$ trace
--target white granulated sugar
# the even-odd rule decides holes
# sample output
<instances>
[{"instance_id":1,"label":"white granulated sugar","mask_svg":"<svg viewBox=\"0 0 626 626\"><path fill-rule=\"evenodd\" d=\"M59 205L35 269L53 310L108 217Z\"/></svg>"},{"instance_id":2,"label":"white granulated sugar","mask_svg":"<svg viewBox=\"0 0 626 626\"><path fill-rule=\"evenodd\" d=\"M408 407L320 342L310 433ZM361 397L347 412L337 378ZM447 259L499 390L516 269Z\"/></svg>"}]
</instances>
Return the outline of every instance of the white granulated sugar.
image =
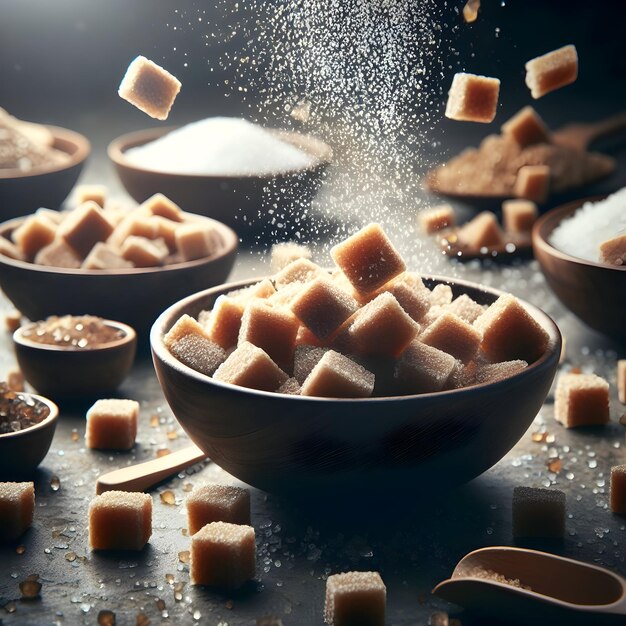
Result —
<instances>
[{"instance_id":1,"label":"white granulated sugar","mask_svg":"<svg viewBox=\"0 0 626 626\"><path fill-rule=\"evenodd\" d=\"M217 176L256 175L270 175L308 168L316 164L315 157L280 139L267 129L243 119L223 117L213 117L189 124L145 145L128 150L125 155L131 163L146 169L179 174Z\"/></svg>"},{"instance_id":2,"label":"white granulated sugar","mask_svg":"<svg viewBox=\"0 0 626 626\"><path fill-rule=\"evenodd\" d=\"M605 241L626 233L626 187L603 200L598 202L587 202L571 217L562 221L550 236L549 241L554 247L566 253L581 259L595 262L599 261L599 247Z\"/></svg>"}]
</instances>

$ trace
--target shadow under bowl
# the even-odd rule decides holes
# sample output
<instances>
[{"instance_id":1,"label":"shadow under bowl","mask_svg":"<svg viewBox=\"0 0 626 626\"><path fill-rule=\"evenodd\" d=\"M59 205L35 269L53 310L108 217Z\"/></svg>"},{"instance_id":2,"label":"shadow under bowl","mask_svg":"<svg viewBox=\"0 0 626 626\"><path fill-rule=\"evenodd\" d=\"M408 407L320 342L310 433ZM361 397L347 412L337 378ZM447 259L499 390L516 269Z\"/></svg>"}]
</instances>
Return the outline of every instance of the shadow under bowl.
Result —
<instances>
[{"instance_id":1,"label":"shadow under bowl","mask_svg":"<svg viewBox=\"0 0 626 626\"><path fill-rule=\"evenodd\" d=\"M107 326L121 331L124 336L114 341L83 349L70 346L45 344L35 341L24 335L25 331L33 328L37 323L25 325L15 331L13 335L14 348L18 364L26 380L39 392L54 399L69 399L94 397L114 391L124 380L132 367L136 353L137 337L134 329L125 324L110 320L102 320Z\"/></svg>"},{"instance_id":2,"label":"shadow under bowl","mask_svg":"<svg viewBox=\"0 0 626 626\"><path fill-rule=\"evenodd\" d=\"M590 327L619 342L626 342L626 266L612 266L576 258L552 246L548 241L552 233L562 220L571 216L586 202L602 200L605 196L598 196L575 201L549 211L536 222L532 235L534 254L539 263L548 283L559 299L567 308Z\"/></svg>"},{"instance_id":3,"label":"shadow under bowl","mask_svg":"<svg viewBox=\"0 0 626 626\"><path fill-rule=\"evenodd\" d=\"M210 221L222 238L223 246L216 255L196 260L159 267L104 270L69 269L49 267L12 259L0 254L0 288L22 314L31 320L41 320L53 315L71 314L76 315L91 314L107 319L118 320L132 326L138 333L140 343L147 340L147 333L152 323L163 309L185 296L210 286L223 283L234 265L239 238L232 229L210 218L198 218ZM23 218L0 224L0 237L10 238L12 232L23 222Z\"/></svg>"},{"instance_id":4,"label":"shadow under bowl","mask_svg":"<svg viewBox=\"0 0 626 626\"><path fill-rule=\"evenodd\" d=\"M31 475L45 457L50 447L54 434L59 413L58 407L50 400L38 395L27 393L21 393L21 395L43 404L49 408L49 415L40 422L23 430L15 432L0 434L0 479L24 477Z\"/></svg>"},{"instance_id":5,"label":"shadow under bowl","mask_svg":"<svg viewBox=\"0 0 626 626\"><path fill-rule=\"evenodd\" d=\"M125 134L112 141L108 148L108 156L115 166L118 175L127 192L138 202L142 202L157 192L162 193L186 210L211 217L241 230L256 230L268 220L259 212L275 203L279 214L282 207L290 209L292 205L302 207L308 205L321 185L324 173L332 158L332 149L325 143L309 135L287 131L272 131L278 138L295 146L315 157L317 164L310 168L270 175L246 175L218 176L177 174L143 168L129 161L125 154L128 149L140 146L155 140L172 131L176 127L161 127Z\"/></svg>"},{"instance_id":6,"label":"shadow under bowl","mask_svg":"<svg viewBox=\"0 0 626 626\"><path fill-rule=\"evenodd\" d=\"M163 336L183 313L196 317L201 310L210 309L219 295L251 284L257 281L244 281L197 293L173 305L158 318L151 331L151 346L158 379L173 413L193 441L216 463L239 479L267 491L283 493L342 492L347 496L353 492L434 491L468 481L494 465L515 445L536 416L548 393L557 368L561 347L561 337L556 324L541 310L529 304L523 304L550 336L549 346L543 355L523 371L503 381L444 392L406 396L359 399L341 399L293 396L259 391L220 382L186 367L172 356L163 344ZM431 277L424 280L429 287L444 282L450 285L455 297L465 293L481 304L492 304L503 292L466 282Z\"/></svg>"},{"instance_id":7,"label":"shadow under bowl","mask_svg":"<svg viewBox=\"0 0 626 626\"><path fill-rule=\"evenodd\" d=\"M30 171L22 172L14 170L0 170L0 219L4 220L30 213L41 207L58 209L75 185L90 151L90 144L86 137L71 130L53 126L46 126L52 132L54 140L53 147L69 155L69 159L64 163L52 168L36 168Z\"/></svg>"}]
</instances>

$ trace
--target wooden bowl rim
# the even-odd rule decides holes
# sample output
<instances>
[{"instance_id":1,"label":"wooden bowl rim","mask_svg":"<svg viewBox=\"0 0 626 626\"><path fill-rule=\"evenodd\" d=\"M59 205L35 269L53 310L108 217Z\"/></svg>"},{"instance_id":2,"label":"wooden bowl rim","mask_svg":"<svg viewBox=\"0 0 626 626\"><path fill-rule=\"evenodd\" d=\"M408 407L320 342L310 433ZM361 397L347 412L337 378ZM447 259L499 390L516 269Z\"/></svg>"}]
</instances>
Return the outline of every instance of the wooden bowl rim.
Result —
<instances>
[{"instance_id":1,"label":"wooden bowl rim","mask_svg":"<svg viewBox=\"0 0 626 626\"><path fill-rule=\"evenodd\" d=\"M22 437L27 437L33 432L48 427L51 423L55 423L59 415L59 410L57 405L49 399L40 395L28 392L18 392L18 395L29 397L47 406L49 410L49 415L40 422L23 430L7 433L0 434L0 443Z\"/></svg>"},{"instance_id":2,"label":"wooden bowl rim","mask_svg":"<svg viewBox=\"0 0 626 626\"><path fill-rule=\"evenodd\" d=\"M532 239L533 247L539 249L549 256L565 261L583 266L595 268L598 270L626 272L626 266L614 266L588 260L573 256L553 246L548 239L551 234L558 225L567 217L571 215L579 208L588 202L597 202L608 197L607 195L599 195L587 197L558 206L547 212L536 221L532 231Z\"/></svg>"},{"instance_id":3,"label":"wooden bowl rim","mask_svg":"<svg viewBox=\"0 0 626 626\"><path fill-rule=\"evenodd\" d=\"M333 155L332 148L324 141L312 135L292 131L268 128L266 129L286 141L315 157L317 162L309 166L297 169L286 170L272 174L256 175L252 173L231 175L213 175L185 174L145 168L129 161L125 155L126 150L142 145L159 138L181 126L168 126L152 128L129 132L118 137L110 142L107 148L108 157L116 166L145 175L161 176L188 181L199 180L223 181L252 180L262 181L298 175L308 172L315 172L324 168L331 163Z\"/></svg>"},{"instance_id":4,"label":"wooden bowl rim","mask_svg":"<svg viewBox=\"0 0 626 626\"><path fill-rule=\"evenodd\" d=\"M51 125L41 124L52 132L54 139L53 147L62 151L68 154L69 158L66 162L53 166L55 167L44 166L36 167L26 171L22 171L14 168L10 169L0 169L0 181L4 180L21 179L55 173L70 169L86 160L90 153L91 149L91 145L88 139L83 135L73 130ZM64 150L57 144L59 140L72 144L75 148L73 152L68 152Z\"/></svg>"},{"instance_id":5,"label":"wooden bowl rim","mask_svg":"<svg viewBox=\"0 0 626 626\"><path fill-rule=\"evenodd\" d=\"M548 349L537 360L530 364L523 370L503 380L444 391L406 395L370 397L366 398L332 398L313 396L303 396L256 390L216 380L206 375L202 374L178 361L166 348L163 342L165 324L175 311L179 312L193 302L212 294L244 288L263 280L254 278L222 285L198 292L180 300L169 307L155 320L150 332L150 343L153 354L153 360L159 359L169 367L201 383L212 385L232 391L235 390L245 396L260 396L270 398L277 398L283 401L351 404L352 403L410 402L419 399L440 398L449 394L473 393L478 390L506 385L512 380L528 376L533 370L546 368L552 360L560 358L562 340L560 330L552 318L538 307L519 298L525 308L549 335ZM423 274L422 279L479 290L497 298L508 293L503 291L468 281L440 276Z\"/></svg>"}]
</instances>

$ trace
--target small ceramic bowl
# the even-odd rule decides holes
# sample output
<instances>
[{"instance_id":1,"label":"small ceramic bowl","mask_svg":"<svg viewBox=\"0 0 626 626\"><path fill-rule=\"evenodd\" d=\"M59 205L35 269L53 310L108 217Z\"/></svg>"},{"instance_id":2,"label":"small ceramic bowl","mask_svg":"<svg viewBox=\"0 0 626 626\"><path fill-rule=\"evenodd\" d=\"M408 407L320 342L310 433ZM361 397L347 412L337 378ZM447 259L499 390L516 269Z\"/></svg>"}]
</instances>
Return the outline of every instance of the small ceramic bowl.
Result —
<instances>
[{"instance_id":1,"label":"small ceramic bowl","mask_svg":"<svg viewBox=\"0 0 626 626\"><path fill-rule=\"evenodd\" d=\"M359 399L340 399L294 396L264 392L220 382L186 367L171 355L163 344L164 335L184 312L195 317L201 310L210 309L218 296L257 281L246 281L199 292L173 305L158 318L151 331L151 344L156 371L166 398L174 414L195 444L224 469L247 483L271 492L342 491L346 496L357 491L407 490L411 493L440 489L470 480L495 464L513 447L534 419L546 398L557 368L561 347L561 338L557 326L544 312L529 304L523 304L550 336L549 346L541 357L521 372L505 380L455 390L416 395ZM449 283L455 297L465 293L481 304L492 304L503 292L466 282L433 277L424 279L429 288L441 282Z\"/></svg>"},{"instance_id":2,"label":"small ceramic bowl","mask_svg":"<svg viewBox=\"0 0 626 626\"><path fill-rule=\"evenodd\" d=\"M155 193L161 192L188 211L206 215L240 229L247 228L254 229L266 221L258 213L264 205L269 206L275 201L279 207L287 198L298 198L298 203L304 205L312 199L321 184L323 175L332 157L332 150L327 144L309 135L285 131L274 131L279 138L296 146L315 157L318 164L310 168L274 175L208 176L176 174L145 169L130 162L124 154L128 149L145 144L162 136L174 129L174 127L144 130L126 134L112 141L108 148L108 156L114 164L122 184L135 200L142 202Z\"/></svg>"},{"instance_id":3,"label":"small ceramic bowl","mask_svg":"<svg viewBox=\"0 0 626 626\"><path fill-rule=\"evenodd\" d=\"M58 408L53 402L46 398L38 395L23 392L21 395L48 406L49 415L37 424L20 431L0 435L0 479L10 478L30 475L41 462L49 450L54 434L59 413Z\"/></svg>"},{"instance_id":4,"label":"small ceramic bowl","mask_svg":"<svg viewBox=\"0 0 626 626\"><path fill-rule=\"evenodd\" d=\"M74 131L54 126L48 126L54 137L53 147L68 154L69 158L65 163L53 168L36 168L26 172L21 172L15 169L7 170L0 169L0 219L4 220L34 212L38 207L58 208L69 194L76 182L90 152L90 144L86 137Z\"/></svg>"},{"instance_id":5,"label":"small ceramic bowl","mask_svg":"<svg viewBox=\"0 0 626 626\"><path fill-rule=\"evenodd\" d=\"M53 315L73 314L80 315L87 313L127 323L136 330L141 341L153 322L162 310L180 298L204 288L221 283L227 278L235 261L238 239L236 233L227 226L209 218L198 218L210 221L220 234L223 244L221 251L211 257L160 267L107 270L93 270L54 268L16 260L0 254L0 288L19 310L30 320L41 320ZM11 233L22 223L23 218L0 224L0 236L10 238Z\"/></svg>"},{"instance_id":6,"label":"small ceramic bowl","mask_svg":"<svg viewBox=\"0 0 626 626\"><path fill-rule=\"evenodd\" d=\"M25 378L38 392L55 399L93 397L114 391L127 376L133 364L137 346L137 336L133 328L125 324L110 320L103 320L106 325L122 332L123 336L115 341L86 348L78 348L71 346L46 344L34 341L25 335L25 331L34 327L36 323L28 324L16 330L13 335L14 349L19 366Z\"/></svg>"},{"instance_id":7,"label":"small ceramic bowl","mask_svg":"<svg viewBox=\"0 0 626 626\"><path fill-rule=\"evenodd\" d=\"M562 220L570 216L586 202L602 200L603 196L575 201L549 211L536 222L532 234L534 254L539 263L548 283L559 299L565 306L590 327L618 341L626 342L626 266L611 266L577 258L559 250L549 243L550 235Z\"/></svg>"}]
</instances>

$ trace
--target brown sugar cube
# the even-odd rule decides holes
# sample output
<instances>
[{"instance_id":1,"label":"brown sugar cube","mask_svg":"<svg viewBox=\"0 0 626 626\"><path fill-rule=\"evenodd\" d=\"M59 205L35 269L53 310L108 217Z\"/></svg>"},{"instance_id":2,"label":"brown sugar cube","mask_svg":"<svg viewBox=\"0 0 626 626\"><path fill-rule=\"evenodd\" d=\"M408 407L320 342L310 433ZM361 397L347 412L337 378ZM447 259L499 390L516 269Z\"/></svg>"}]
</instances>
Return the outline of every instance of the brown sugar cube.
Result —
<instances>
[{"instance_id":1,"label":"brown sugar cube","mask_svg":"<svg viewBox=\"0 0 626 626\"><path fill-rule=\"evenodd\" d=\"M101 208L94 202L88 202L72 210L58 227L58 235L64 239L82 258L86 257L95 244L100 241L106 241L113 231L113 226L106 218Z\"/></svg>"},{"instance_id":2,"label":"brown sugar cube","mask_svg":"<svg viewBox=\"0 0 626 626\"><path fill-rule=\"evenodd\" d=\"M25 260L25 256L20 249L13 242L9 241L6 237L0 236L0 254L12 259L21 261Z\"/></svg>"},{"instance_id":3,"label":"brown sugar cube","mask_svg":"<svg viewBox=\"0 0 626 626\"><path fill-rule=\"evenodd\" d=\"M499 94L500 83L499 79L466 73L456 73L449 92L445 113L446 117L459 121L470 121L484 123L488 123L494 120L496 114Z\"/></svg>"},{"instance_id":4,"label":"brown sugar cube","mask_svg":"<svg viewBox=\"0 0 626 626\"><path fill-rule=\"evenodd\" d=\"M518 171L514 186L514 195L519 198L524 198L539 203L545 202L548 196L550 183L550 167L546 165L526 165L521 167Z\"/></svg>"},{"instance_id":5,"label":"brown sugar cube","mask_svg":"<svg viewBox=\"0 0 626 626\"><path fill-rule=\"evenodd\" d=\"M262 349L285 371L291 371L293 364L293 357L295 346L295 340L299 324L297 319L290 311L271 306L263 299L254 299L247 303L242 316L238 342L249 342Z\"/></svg>"},{"instance_id":6,"label":"brown sugar cube","mask_svg":"<svg viewBox=\"0 0 626 626\"><path fill-rule=\"evenodd\" d=\"M443 389L456 366L457 360L451 355L414 339L402 353L395 364L394 376L402 389L409 393L425 393L436 392Z\"/></svg>"},{"instance_id":7,"label":"brown sugar cube","mask_svg":"<svg viewBox=\"0 0 626 626\"><path fill-rule=\"evenodd\" d=\"M62 238L57 238L50 243L39 250L34 259L36 264L52 267L75 269L81 267L81 259L77 252Z\"/></svg>"},{"instance_id":8,"label":"brown sugar cube","mask_svg":"<svg viewBox=\"0 0 626 626\"><path fill-rule=\"evenodd\" d=\"M226 353L222 347L210 340L196 334L187 334L171 344L170 351L180 362L197 371L208 376L212 376L217 369L226 359Z\"/></svg>"},{"instance_id":9,"label":"brown sugar cube","mask_svg":"<svg viewBox=\"0 0 626 626\"><path fill-rule=\"evenodd\" d=\"M137 267L154 267L162 264L168 253L167 246L161 246L156 243L157 240L152 241L143 237L133 236L128 237L121 246L120 251L123 258Z\"/></svg>"},{"instance_id":10,"label":"brown sugar cube","mask_svg":"<svg viewBox=\"0 0 626 626\"><path fill-rule=\"evenodd\" d=\"M141 204L139 208L154 216L159 216L175 222L183 222L185 218L183 213L179 206L164 195L160 193L156 193Z\"/></svg>"},{"instance_id":11,"label":"brown sugar cube","mask_svg":"<svg viewBox=\"0 0 626 626\"><path fill-rule=\"evenodd\" d=\"M207 524L192 536L191 551L190 582L195 585L202 585L226 589L236 589L255 576L256 556L255 531L251 526L218 521Z\"/></svg>"},{"instance_id":12,"label":"brown sugar cube","mask_svg":"<svg viewBox=\"0 0 626 626\"><path fill-rule=\"evenodd\" d=\"M323 347L319 347L312 345L300 345L296 347L294 354L294 366L293 371L294 377L301 386L304 382L315 366L324 355L331 348Z\"/></svg>"},{"instance_id":13,"label":"brown sugar cube","mask_svg":"<svg viewBox=\"0 0 626 626\"><path fill-rule=\"evenodd\" d=\"M211 339L204 327L189 315L183 314L176 322L164 337L163 340L164 345L171 351L172 345L184 337L191 334L207 339Z\"/></svg>"},{"instance_id":14,"label":"brown sugar cube","mask_svg":"<svg viewBox=\"0 0 626 626\"><path fill-rule=\"evenodd\" d=\"M476 319L474 326L483 336L481 348L488 358L494 362L499 362L520 359L532 363L544 353L548 345L549 335L516 298L509 293L501 296Z\"/></svg>"},{"instance_id":15,"label":"brown sugar cube","mask_svg":"<svg viewBox=\"0 0 626 626\"><path fill-rule=\"evenodd\" d=\"M213 376L215 380L245 387L267 391L275 391L287 380L288 376L270 357L264 350L248 342L244 341L228 356L226 360L217 370Z\"/></svg>"},{"instance_id":16,"label":"brown sugar cube","mask_svg":"<svg viewBox=\"0 0 626 626\"><path fill-rule=\"evenodd\" d=\"M550 133L545 123L537 113L534 108L530 106L526 106L510 119L502 125L502 134L511 138L522 148L538 143L550 143Z\"/></svg>"},{"instance_id":17,"label":"brown sugar cube","mask_svg":"<svg viewBox=\"0 0 626 626\"><path fill-rule=\"evenodd\" d=\"M39 250L51 243L54 239L56 235L56 225L47 219L39 216L29 216L12 234L13 241L17 246L26 259L33 259Z\"/></svg>"},{"instance_id":18,"label":"brown sugar cube","mask_svg":"<svg viewBox=\"0 0 626 626\"><path fill-rule=\"evenodd\" d=\"M292 303L295 298L299 296L305 283L295 282L280 287L277 291L266 299L266 302L272 306L281 309L290 309Z\"/></svg>"},{"instance_id":19,"label":"brown sugar cube","mask_svg":"<svg viewBox=\"0 0 626 626\"><path fill-rule=\"evenodd\" d=\"M74 200L77 207L87 202L94 202L104 209L107 195L107 188L105 185L93 184L83 184L76 187L74 191Z\"/></svg>"},{"instance_id":20,"label":"brown sugar cube","mask_svg":"<svg viewBox=\"0 0 626 626\"><path fill-rule=\"evenodd\" d=\"M431 305L431 293L424 285L422 280L416 273L410 272L403 272L381 288L380 292L387 292L393 295L403 309L411 318L417 322L421 320L428 311Z\"/></svg>"},{"instance_id":21,"label":"brown sugar cube","mask_svg":"<svg viewBox=\"0 0 626 626\"><path fill-rule=\"evenodd\" d=\"M525 83L531 91L531 96L536 99L541 97L550 92L572 83L576 81L578 73L578 58L576 49L574 45L568 45L532 59L525 64L526 74Z\"/></svg>"},{"instance_id":22,"label":"brown sugar cube","mask_svg":"<svg viewBox=\"0 0 626 626\"><path fill-rule=\"evenodd\" d=\"M188 261L211 256L217 252L221 243L219 236L215 229L211 226L199 223L184 223L177 228L175 234L176 247L184 260Z\"/></svg>"},{"instance_id":23,"label":"brown sugar cube","mask_svg":"<svg viewBox=\"0 0 626 626\"><path fill-rule=\"evenodd\" d=\"M324 615L326 624L333 626L384 626L385 622L386 594L386 588L378 572L352 572L330 575L327 580Z\"/></svg>"},{"instance_id":24,"label":"brown sugar cube","mask_svg":"<svg viewBox=\"0 0 626 626\"><path fill-rule=\"evenodd\" d=\"M619 514L626 515L626 464L611 467L610 490L610 507L612 512Z\"/></svg>"},{"instance_id":25,"label":"brown sugar cube","mask_svg":"<svg viewBox=\"0 0 626 626\"><path fill-rule=\"evenodd\" d=\"M98 270L131 268L135 266L132 262L127 260L118 253L116 249L107 244L102 242L97 242L82 263L81 267L84 269Z\"/></svg>"},{"instance_id":26,"label":"brown sugar cube","mask_svg":"<svg viewBox=\"0 0 626 626\"><path fill-rule=\"evenodd\" d=\"M130 64L122 80L118 90L118 95L151 117L161 120L167 119L172 105L182 86L180 81L162 67L142 56L138 56Z\"/></svg>"},{"instance_id":27,"label":"brown sugar cube","mask_svg":"<svg viewBox=\"0 0 626 626\"><path fill-rule=\"evenodd\" d=\"M333 283L328 276L324 276L305 284L299 294L291 302L290 308L299 320L317 337L321 339L326 339L358 309L358 303Z\"/></svg>"},{"instance_id":28,"label":"brown sugar cube","mask_svg":"<svg viewBox=\"0 0 626 626\"><path fill-rule=\"evenodd\" d=\"M65 218L70 211L65 210L61 211L54 210L42 207L39 207L35 212L35 216L44 218L53 224L58 226Z\"/></svg>"},{"instance_id":29,"label":"brown sugar cube","mask_svg":"<svg viewBox=\"0 0 626 626\"><path fill-rule=\"evenodd\" d=\"M16 309L11 309L5 316L5 327L7 331L12 332L16 330L21 327L22 315L20 311Z\"/></svg>"},{"instance_id":30,"label":"brown sugar cube","mask_svg":"<svg viewBox=\"0 0 626 626\"><path fill-rule=\"evenodd\" d=\"M214 522L227 522L233 524L239 524L250 525L251 521L250 502L250 493L248 489L232 486L216 484L209 484L194 488L186 499L189 533L192 535L199 531L205 525Z\"/></svg>"},{"instance_id":31,"label":"brown sugar cube","mask_svg":"<svg viewBox=\"0 0 626 626\"><path fill-rule=\"evenodd\" d=\"M295 242L280 242L282 243L272 244L270 264L273 272L277 272L281 270L297 259L312 259L312 253L309 247Z\"/></svg>"},{"instance_id":32,"label":"brown sugar cube","mask_svg":"<svg viewBox=\"0 0 626 626\"><path fill-rule=\"evenodd\" d=\"M453 313L445 312L426 328L419 338L421 342L436 348L451 355L465 363L469 362L478 351L481 341L481 333L472 326Z\"/></svg>"},{"instance_id":33,"label":"brown sugar cube","mask_svg":"<svg viewBox=\"0 0 626 626\"><path fill-rule=\"evenodd\" d=\"M176 232L180 224L169 219L159 216L153 216L150 220L155 227L156 233L156 238L162 238L168 247L169 252L173 253L177 253L176 238ZM183 260L181 256L181 262Z\"/></svg>"},{"instance_id":34,"label":"brown sugar cube","mask_svg":"<svg viewBox=\"0 0 626 626\"><path fill-rule=\"evenodd\" d=\"M612 265L622 266L626 265L626 235L620 235L604 242L600 246L600 253L599 258L600 262Z\"/></svg>"},{"instance_id":35,"label":"brown sugar cube","mask_svg":"<svg viewBox=\"0 0 626 626\"><path fill-rule=\"evenodd\" d=\"M536 204L530 200L516 199L514 200L507 200L502 203L503 222L505 230L509 233L530 233L538 215L538 208Z\"/></svg>"},{"instance_id":36,"label":"brown sugar cube","mask_svg":"<svg viewBox=\"0 0 626 626\"><path fill-rule=\"evenodd\" d=\"M418 222L422 231L426 234L432 234L441 230L455 225L456 220L453 208L449 204L445 204L422 210L418 213Z\"/></svg>"},{"instance_id":37,"label":"brown sugar cube","mask_svg":"<svg viewBox=\"0 0 626 626\"><path fill-rule=\"evenodd\" d=\"M483 211L471 220L458 229L457 234L459 242L468 247L475 250L500 246L504 243L504 236L496 218L495 214L489 211Z\"/></svg>"},{"instance_id":38,"label":"brown sugar cube","mask_svg":"<svg viewBox=\"0 0 626 626\"><path fill-rule=\"evenodd\" d=\"M159 224L154 218L139 214L136 210L126 215L115 227L107 242L109 245L120 248L129 236L136 236L148 239L156 239L159 235Z\"/></svg>"},{"instance_id":39,"label":"brown sugar cube","mask_svg":"<svg viewBox=\"0 0 626 626\"><path fill-rule=\"evenodd\" d=\"M280 393L288 395L300 395L301 390L301 386L299 382L294 378L288 378L276 391L276 393Z\"/></svg>"},{"instance_id":40,"label":"brown sugar cube","mask_svg":"<svg viewBox=\"0 0 626 626\"><path fill-rule=\"evenodd\" d=\"M373 374L357 363L345 356L333 350L329 350L320 359L302 385L301 396L343 397L347 398L370 397L374 388L375 378Z\"/></svg>"},{"instance_id":41,"label":"brown sugar cube","mask_svg":"<svg viewBox=\"0 0 626 626\"><path fill-rule=\"evenodd\" d=\"M306 345L315 346L319 347L324 346L324 342L318 339L309 329L304 326L299 326L298 331L296 335L296 346L301 346Z\"/></svg>"},{"instance_id":42,"label":"brown sugar cube","mask_svg":"<svg viewBox=\"0 0 626 626\"><path fill-rule=\"evenodd\" d=\"M128 550L141 551L149 540L152 533L152 497L148 494L137 492L113 491L106 491L92 499L89 508L89 545L94 550Z\"/></svg>"},{"instance_id":43,"label":"brown sugar cube","mask_svg":"<svg viewBox=\"0 0 626 626\"><path fill-rule=\"evenodd\" d=\"M617 384L619 401L623 404L626 404L626 359L622 359L617 361Z\"/></svg>"},{"instance_id":44,"label":"brown sugar cube","mask_svg":"<svg viewBox=\"0 0 626 626\"><path fill-rule=\"evenodd\" d=\"M496 382L510 377L524 370L528 365L527 361L519 360L513 360L499 363L478 365L475 369L473 377L474 383L479 384Z\"/></svg>"},{"instance_id":45,"label":"brown sugar cube","mask_svg":"<svg viewBox=\"0 0 626 626\"><path fill-rule=\"evenodd\" d=\"M326 272L316 264L306 258L299 258L287 264L284 268L274 275L273 279L276 289L280 290L281 288L294 283L306 283L320 276L326 275Z\"/></svg>"},{"instance_id":46,"label":"brown sugar cube","mask_svg":"<svg viewBox=\"0 0 626 626\"><path fill-rule=\"evenodd\" d=\"M356 312L347 330L350 346L357 354L387 356L394 356L403 351L420 330L420 326L407 314L392 294L384 292Z\"/></svg>"},{"instance_id":47,"label":"brown sugar cube","mask_svg":"<svg viewBox=\"0 0 626 626\"><path fill-rule=\"evenodd\" d=\"M558 380L555 395L555 402L554 406L555 418L567 428L592 425L602 425L609 422L609 385L607 381L595 374L575 374L567 373L561 375Z\"/></svg>"},{"instance_id":48,"label":"brown sugar cube","mask_svg":"<svg viewBox=\"0 0 626 626\"><path fill-rule=\"evenodd\" d=\"M485 311L484 307L473 300L466 294L462 294L449 304L445 306L445 310L456 315L466 322L471 324Z\"/></svg>"},{"instance_id":49,"label":"brown sugar cube","mask_svg":"<svg viewBox=\"0 0 626 626\"><path fill-rule=\"evenodd\" d=\"M513 489L512 515L513 537L521 538L562 539L565 532L566 502L566 496L564 492L556 489L548 489L520 486Z\"/></svg>"},{"instance_id":50,"label":"brown sugar cube","mask_svg":"<svg viewBox=\"0 0 626 626\"><path fill-rule=\"evenodd\" d=\"M35 503L34 482L0 482L0 543L15 540L27 530L32 525Z\"/></svg>"},{"instance_id":51,"label":"brown sugar cube","mask_svg":"<svg viewBox=\"0 0 626 626\"><path fill-rule=\"evenodd\" d=\"M379 224L371 223L344 241L333 247L330 252L333 259L348 279L355 290L362 294L367 294L375 291L406 269L405 263Z\"/></svg>"},{"instance_id":52,"label":"brown sugar cube","mask_svg":"<svg viewBox=\"0 0 626 626\"><path fill-rule=\"evenodd\" d=\"M139 403L133 400L121 399L102 399L95 402L93 406L87 411L86 444L89 449L106 449L129 450L134 446L137 432L137 421L139 410Z\"/></svg>"},{"instance_id":53,"label":"brown sugar cube","mask_svg":"<svg viewBox=\"0 0 626 626\"><path fill-rule=\"evenodd\" d=\"M261 298L263 299L268 298L276 293L276 289L270 279L264 279L248 288L247 295L252 298Z\"/></svg>"},{"instance_id":54,"label":"brown sugar cube","mask_svg":"<svg viewBox=\"0 0 626 626\"><path fill-rule=\"evenodd\" d=\"M208 315L205 322L202 318L204 328L209 338L226 350L237 344L243 314L245 307L245 303L225 295L222 295L217 298L212 309Z\"/></svg>"}]
</instances>

